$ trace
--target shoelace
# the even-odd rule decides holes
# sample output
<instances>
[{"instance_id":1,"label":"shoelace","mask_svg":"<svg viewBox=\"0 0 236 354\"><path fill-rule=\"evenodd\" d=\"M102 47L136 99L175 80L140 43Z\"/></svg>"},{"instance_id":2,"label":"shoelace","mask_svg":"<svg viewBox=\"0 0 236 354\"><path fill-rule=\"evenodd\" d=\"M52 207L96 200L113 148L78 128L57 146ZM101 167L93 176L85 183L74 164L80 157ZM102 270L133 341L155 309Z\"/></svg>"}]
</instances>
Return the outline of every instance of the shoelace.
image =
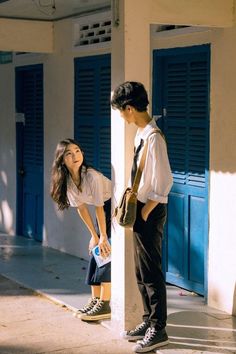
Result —
<instances>
[{"instance_id":1,"label":"shoelace","mask_svg":"<svg viewBox=\"0 0 236 354\"><path fill-rule=\"evenodd\" d=\"M95 298L91 298L91 300L87 303L89 304L86 304L83 308L79 309L79 312L86 312L92 310L92 309L96 304L98 300L96 299L98 298L93 297Z\"/></svg>"},{"instance_id":2,"label":"shoelace","mask_svg":"<svg viewBox=\"0 0 236 354\"><path fill-rule=\"evenodd\" d=\"M97 300L97 303L95 305L88 313L90 315L96 314L99 310L100 312L101 307L102 308L104 301L100 300Z\"/></svg>"},{"instance_id":3,"label":"shoelace","mask_svg":"<svg viewBox=\"0 0 236 354\"><path fill-rule=\"evenodd\" d=\"M137 331L142 330L145 326L146 328L146 324L147 323L143 322L142 323L136 326L135 329L130 331L129 333L131 334L136 332Z\"/></svg>"},{"instance_id":4,"label":"shoelace","mask_svg":"<svg viewBox=\"0 0 236 354\"><path fill-rule=\"evenodd\" d=\"M149 341L152 340L156 333L156 329L154 327L150 328L152 327L148 328L144 338L140 342L141 345L144 345L148 344Z\"/></svg>"}]
</instances>

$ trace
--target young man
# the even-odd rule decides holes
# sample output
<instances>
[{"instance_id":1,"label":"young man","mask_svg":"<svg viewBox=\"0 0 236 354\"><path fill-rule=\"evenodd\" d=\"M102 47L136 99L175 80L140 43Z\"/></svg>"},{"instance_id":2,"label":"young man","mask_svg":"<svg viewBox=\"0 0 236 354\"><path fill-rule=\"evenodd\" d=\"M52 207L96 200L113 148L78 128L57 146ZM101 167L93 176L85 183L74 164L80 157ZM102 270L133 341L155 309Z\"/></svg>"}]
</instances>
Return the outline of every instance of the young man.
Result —
<instances>
[{"instance_id":1,"label":"young man","mask_svg":"<svg viewBox=\"0 0 236 354\"><path fill-rule=\"evenodd\" d=\"M131 176L131 184L132 184L142 153L145 143L148 139L148 147L145 164L138 190L138 199L136 220L133 227L134 243L135 269L138 287L142 297L144 313L143 314L143 322L134 329L125 332L123 337L131 341L138 341L133 350L138 353L147 352L164 345L168 344L168 337L165 330L167 317L166 288L165 281L161 267L161 249L163 230L166 219L166 206L168 199L168 194L173 183L167 152L166 142L161 132L156 132L150 135L157 126L154 119L151 118L147 111L148 102L149 104L147 93L143 85L137 82L125 82L117 87L114 91L111 101L112 108L119 110L120 115L128 124L133 123L138 127L135 139L135 152Z\"/></svg>"}]
</instances>

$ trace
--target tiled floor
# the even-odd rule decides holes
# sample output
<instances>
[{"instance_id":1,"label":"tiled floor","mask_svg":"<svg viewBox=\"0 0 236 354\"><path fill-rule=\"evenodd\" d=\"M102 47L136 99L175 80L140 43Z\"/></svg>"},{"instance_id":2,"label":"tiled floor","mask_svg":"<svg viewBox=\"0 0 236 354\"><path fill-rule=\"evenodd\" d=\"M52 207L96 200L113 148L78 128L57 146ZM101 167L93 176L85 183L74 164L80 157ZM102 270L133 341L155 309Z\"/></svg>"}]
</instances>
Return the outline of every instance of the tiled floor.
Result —
<instances>
[{"instance_id":1,"label":"tiled floor","mask_svg":"<svg viewBox=\"0 0 236 354\"><path fill-rule=\"evenodd\" d=\"M64 304L70 309L74 309L80 307L87 299L90 293L89 287L84 284L87 262L76 257L65 254L58 251L42 247L38 242L21 237L16 237L0 235L0 274L1 274L27 287L37 291L59 303ZM236 353L236 318L206 306L204 302L204 298L172 286L168 286L168 332L170 339L170 345L167 347L158 351L158 353L179 353L183 354L192 353Z\"/></svg>"}]
</instances>

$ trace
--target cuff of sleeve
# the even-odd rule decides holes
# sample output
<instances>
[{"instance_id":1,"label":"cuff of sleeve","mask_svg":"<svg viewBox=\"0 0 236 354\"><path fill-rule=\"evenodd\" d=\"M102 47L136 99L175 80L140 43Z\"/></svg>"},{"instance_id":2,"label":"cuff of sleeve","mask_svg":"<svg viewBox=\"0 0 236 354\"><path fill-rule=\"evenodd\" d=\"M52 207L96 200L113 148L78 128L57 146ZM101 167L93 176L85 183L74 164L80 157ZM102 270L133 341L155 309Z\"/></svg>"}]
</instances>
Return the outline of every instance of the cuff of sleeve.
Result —
<instances>
[{"instance_id":1,"label":"cuff of sleeve","mask_svg":"<svg viewBox=\"0 0 236 354\"><path fill-rule=\"evenodd\" d=\"M160 203L167 204L168 202L168 197L166 196L162 196L158 195L153 192L148 195L148 199L156 201Z\"/></svg>"},{"instance_id":2,"label":"cuff of sleeve","mask_svg":"<svg viewBox=\"0 0 236 354\"><path fill-rule=\"evenodd\" d=\"M96 208L97 207L103 207L104 206L104 202L100 202L102 203L98 203L94 204Z\"/></svg>"}]
</instances>

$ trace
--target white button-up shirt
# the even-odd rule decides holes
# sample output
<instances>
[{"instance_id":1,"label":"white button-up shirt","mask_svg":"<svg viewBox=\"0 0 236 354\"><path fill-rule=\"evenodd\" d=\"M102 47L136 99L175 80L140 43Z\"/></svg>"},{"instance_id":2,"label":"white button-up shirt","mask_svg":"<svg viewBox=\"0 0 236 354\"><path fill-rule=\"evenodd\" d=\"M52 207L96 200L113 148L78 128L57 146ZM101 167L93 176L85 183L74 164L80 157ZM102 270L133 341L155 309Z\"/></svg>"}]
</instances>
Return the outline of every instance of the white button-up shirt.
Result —
<instances>
[{"instance_id":1,"label":"white button-up shirt","mask_svg":"<svg viewBox=\"0 0 236 354\"><path fill-rule=\"evenodd\" d=\"M145 164L139 186L137 199L145 204L148 199L162 203L168 203L168 195L173 183L173 179L171 171L168 157L166 144L161 134L157 133L152 134L149 138L148 137L154 128L157 128L156 122L153 118L144 128L138 128L135 138L135 149L140 144L140 140L143 139L144 141L144 146L148 138L148 146ZM137 164L139 165L143 150L143 147L140 151Z\"/></svg>"},{"instance_id":2,"label":"white button-up shirt","mask_svg":"<svg viewBox=\"0 0 236 354\"><path fill-rule=\"evenodd\" d=\"M67 196L71 207L77 207L83 204L98 206L103 206L105 201L111 199L111 181L99 172L89 167L87 171L88 172L82 171L81 175L82 181L81 187L82 191L80 192L70 176L67 181Z\"/></svg>"}]
</instances>

